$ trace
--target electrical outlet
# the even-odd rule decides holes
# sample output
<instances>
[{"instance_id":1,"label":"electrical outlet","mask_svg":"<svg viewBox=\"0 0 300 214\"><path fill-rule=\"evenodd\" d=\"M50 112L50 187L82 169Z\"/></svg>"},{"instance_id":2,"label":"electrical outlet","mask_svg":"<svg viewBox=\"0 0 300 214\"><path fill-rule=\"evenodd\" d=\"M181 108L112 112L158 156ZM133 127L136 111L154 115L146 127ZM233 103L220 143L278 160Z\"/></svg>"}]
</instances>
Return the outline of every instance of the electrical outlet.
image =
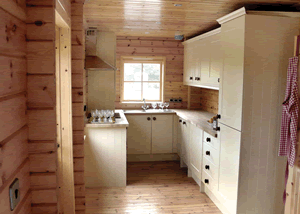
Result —
<instances>
[{"instance_id":1,"label":"electrical outlet","mask_svg":"<svg viewBox=\"0 0 300 214\"><path fill-rule=\"evenodd\" d=\"M9 189L10 206L12 212L18 204L20 200L19 182L19 180L17 177L10 186Z\"/></svg>"}]
</instances>

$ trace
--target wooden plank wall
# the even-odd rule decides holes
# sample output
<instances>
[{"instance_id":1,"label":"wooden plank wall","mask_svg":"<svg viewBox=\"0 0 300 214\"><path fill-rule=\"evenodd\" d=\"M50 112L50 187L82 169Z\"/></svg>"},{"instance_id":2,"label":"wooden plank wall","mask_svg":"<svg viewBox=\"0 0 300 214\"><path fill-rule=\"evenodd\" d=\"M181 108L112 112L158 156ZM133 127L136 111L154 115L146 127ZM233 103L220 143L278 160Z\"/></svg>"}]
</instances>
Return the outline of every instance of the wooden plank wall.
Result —
<instances>
[{"instance_id":1,"label":"wooden plank wall","mask_svg":"<svg viewBox=\"0 0 300 214\"><path fill-rule=\"evenodd\" d=\"M0 213L24 214L31 213L31 207L30 178L29 169L30 167L28 149L28 124L26 104L27 100L26 89L26 71L26 6L25 1L6 0L0 2L0 75L1 73L0 82L0 147ZM14 211L10 211L9 192L9 186L16 178L19 178L20 192L20 202Z\"/></svg>"},{"instance_id":2,"label":"wooden plank wall","mask_svg":"<svg viewBox=\"0 0 300 214\"><path fill-rule=\"evenodd\" d=\"M76 214L85 214L85 193L84 170L84 105L86 105L86 70L84 69L85 51L85 32L83 20L83 8L84 0L73 0L71 6L71 13L72 35L72 76L73 110L73 142L74 170L75 192L75 204Z\"/></svg>"},{"instance_id":3,"label":"wooden plank wall","mask_svg":"<svg viewBox=\"0 0 300 214\"><path fill-rule=\"evenodd\" d=\"M169 101L170 98L177 98L181 97L184 101L181 103L170 103L170 108L181 108L186 109L188 102L188 87L183 85L183 46L180 41L177 41L172 38L146 37L122 37L118 36L117 39L117 67L118 69L116 73L116 93L115 108L119 109L134 108L141 108L141 104L138 105L134 104L124 104L120 103L120 56L165 56L167 60L165 82L165 91L164 95L165 101Z\"/></svg>"},{"instance_id":4,"label":"wooden plank wall","mask_svg":"<svg viewBox=\"0 0 300 214\"><path fill-rule=\"evenodd\" d=\"M196 110L197 109L206 111L217 114L218 112L218 105L219 91L210 89L195 87L189 86L189 109L194 110Z\"/></svg>"},{"instance_id":5,"label":"wooden plank wall","mask_svg":"<svg viewBox=\"0 0 300 214\"><path fill-rule=\"evenodd\" d=\"M57 213L56 172L56 161L57 157L56 150L56 95L55 72L55 5L55 1L39 1L27 0L27 32L26 36L27 40L27 82L28 102L27 102L29 126L29 142L30 164L30 174L32 194L32 213ZM41 20L43 24L39 26L34 23Z\"/></svg>"}]
</instances>

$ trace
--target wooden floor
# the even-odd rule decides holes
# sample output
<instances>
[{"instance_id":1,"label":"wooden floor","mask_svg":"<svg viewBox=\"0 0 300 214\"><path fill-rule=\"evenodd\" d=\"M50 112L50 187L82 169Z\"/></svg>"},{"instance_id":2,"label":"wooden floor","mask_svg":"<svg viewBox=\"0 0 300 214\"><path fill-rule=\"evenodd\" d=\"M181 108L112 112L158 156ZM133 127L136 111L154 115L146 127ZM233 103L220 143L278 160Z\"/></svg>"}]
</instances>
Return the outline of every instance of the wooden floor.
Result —
<instances>
[{"instance_id":1,"label":"wooden floor","mask_svg":"<svg viewBox=\"0 0 300 214\"><path fill-rule=\"evenodd\" d=\"M146 163L128 163L127 187L123 188L109 188L87 189L86 200L86 214L99 213L103 214L110 213L147 214L155 214L178 213L182 214L193 213L199 213L222 214L213 203L204 193L200 193L199 187L192 178L188 178L186 169L181 169L178 162L148 162Z\"/></svg>"}]
</instances>

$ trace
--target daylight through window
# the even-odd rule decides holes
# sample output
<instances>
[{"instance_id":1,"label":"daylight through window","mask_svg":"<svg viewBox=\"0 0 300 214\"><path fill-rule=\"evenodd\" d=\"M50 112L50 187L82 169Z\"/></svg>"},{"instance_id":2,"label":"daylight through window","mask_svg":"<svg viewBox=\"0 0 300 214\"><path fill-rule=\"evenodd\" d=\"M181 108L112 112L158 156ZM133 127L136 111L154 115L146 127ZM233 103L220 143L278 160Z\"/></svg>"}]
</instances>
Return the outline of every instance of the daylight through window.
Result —
<instances>
[{"instance_id":1,"label":"daylight through window","mask_svg":"<svg viewBox=\"0 0 300 214\"><path fill-rule=\"evenodd\" d=\"M145 98L146 101L162 101L162 69L163 63L159 61L153 62L155 61L124 61L123 68L123 101L141 101Z\"/></svg>"}]
</instances>

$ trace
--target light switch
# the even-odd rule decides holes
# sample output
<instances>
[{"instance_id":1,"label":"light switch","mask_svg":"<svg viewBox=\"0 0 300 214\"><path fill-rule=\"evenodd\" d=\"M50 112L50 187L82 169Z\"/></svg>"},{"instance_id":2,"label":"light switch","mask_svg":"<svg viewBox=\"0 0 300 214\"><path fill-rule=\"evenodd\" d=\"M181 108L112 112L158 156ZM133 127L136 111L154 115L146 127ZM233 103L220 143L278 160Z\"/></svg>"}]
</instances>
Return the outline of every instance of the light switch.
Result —
<instances>
[{"instance_id":1,"label":"light switch","mask_svg":"<svg viewBox=\"0 0 300 214\"><path fill-rule=\"evenodd\" d=\"M19 183L19 179L17 177L10 186L9 189L10 205L11 211L14 210L18 203L19 203L20 199Z\"/></svg>"}]
</instances>

